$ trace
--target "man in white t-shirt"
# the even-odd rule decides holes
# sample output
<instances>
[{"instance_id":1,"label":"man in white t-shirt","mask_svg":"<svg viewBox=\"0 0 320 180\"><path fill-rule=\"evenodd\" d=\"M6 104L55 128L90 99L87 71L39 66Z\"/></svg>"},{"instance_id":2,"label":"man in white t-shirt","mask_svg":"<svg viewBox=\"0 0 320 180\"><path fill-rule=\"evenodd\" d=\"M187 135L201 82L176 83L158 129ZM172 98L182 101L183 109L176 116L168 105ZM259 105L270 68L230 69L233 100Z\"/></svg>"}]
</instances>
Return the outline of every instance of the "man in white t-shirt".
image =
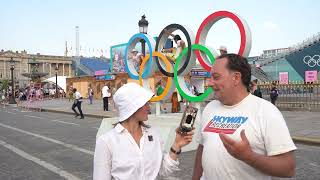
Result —
<instances>
[{"instance_id":1,"label":"man in white t-shirt","mask_svg":"<svg viewBox=\"0 0 320 180\"><path fill-rule=\"evenodd\" d=\"M103 107L104 111L108 111L108 98L112 96L111 95L109 91L109 88L107 84L105 84L105 85L102 89L103 104Z\"/></svg>"},{"instance_id":2,"label":"man in white t-shirt","mask_svg":"<svg viewBox=\"0 0 320 180\"><path fill-rule=\"evenodd\" d=\"M263 99L250 94L249 89L251 74L251 69L246 59L236 54L226 54L218 57L211 70L211 78L209 84L214 90L215 100L209 103L205 108L203 112L201 124L198 135L198 139L199 145L197 151L193 176L193 180L204 179L208 180L215 179L241 179L270 180L271 176L284 177L292 177L295 173L295 164L294 151L296 148L291 138L287 127L281 112L271 103Z\"/></svg>"},{"instance_id":3,"label":"man in white t-shirt","mask_svg":"<svg viewBox=\"0 0 320 180\"><path fill-rule=\"evenodd\" d=\"M80 119L84 119L84 117L81 107L82 101L82 97L79 91L78 92L76 88L73 89L74 102L72 106L72 110L74 111L75 115L75 117L78 117L80 114ZM75 109L75 107L77 107L79 112L79 114Z\"/></svg>"}]
</instances>

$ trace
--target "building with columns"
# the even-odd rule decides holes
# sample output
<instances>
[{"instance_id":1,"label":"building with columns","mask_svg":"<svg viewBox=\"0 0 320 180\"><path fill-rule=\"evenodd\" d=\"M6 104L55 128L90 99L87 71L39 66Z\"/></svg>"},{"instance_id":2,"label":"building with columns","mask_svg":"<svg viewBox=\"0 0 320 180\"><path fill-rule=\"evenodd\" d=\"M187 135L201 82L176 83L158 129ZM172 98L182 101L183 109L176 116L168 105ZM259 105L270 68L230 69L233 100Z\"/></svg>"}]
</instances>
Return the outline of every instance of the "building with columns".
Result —
<instances>
[{"instance_id":1,"label":"building with columns","mask_svg":"<svg viewBox=\"0 0 320 180\"><path fill-rule=\"evenodd\" d=\"M48 73L48 75L44 77L46 79L55 76L56 72L55 68L58 67L58 71L57 72L58 76L65 76L72 77L74 73L72 69L72 57L62 56L45 55L37 54L29 54L25 51L17 52L8 51L0 50L0 80L11 79L10 64L9 62L12 57L15 62L14 67L14 79L17 86L19 83L19 87L24 87L30 82L29 78L22 76L22 73L30 73L31 69L29 63L32 59L36 58L36 61L40 63L40 67L38 67L38 71Z\"/></svg>"}]
</instances>

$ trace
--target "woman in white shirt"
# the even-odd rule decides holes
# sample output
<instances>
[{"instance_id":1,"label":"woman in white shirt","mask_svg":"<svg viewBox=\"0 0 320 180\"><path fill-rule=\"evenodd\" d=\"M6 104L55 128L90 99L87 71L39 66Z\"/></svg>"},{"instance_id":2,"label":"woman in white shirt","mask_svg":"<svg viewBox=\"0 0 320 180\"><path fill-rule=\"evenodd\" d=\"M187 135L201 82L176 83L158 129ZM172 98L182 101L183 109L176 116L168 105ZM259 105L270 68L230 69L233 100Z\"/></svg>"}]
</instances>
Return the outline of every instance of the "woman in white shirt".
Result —
<instances>
[{"instance_id":1,"label":"woman in white shirt","mask_svg":"<svg viewBox=\"0 0 320 180\"><path fill-rule=\"evenodd\" d=\"M144 123L148 118L148 114L150 110L149 101L154 94L135 83L128 83L119 88L113 97L115 103L118 109L119 115L119 121L112 130L102 135L97 139L94 157L94 169L93 180L153 180L160 176L168 176L178 169L179 161L178 163L177 157L180 153L182 147L188 144L192 141L193 131L185 135L181 135L177 130L175 140L168 154L163 154L162 144L159 133L152 127L148 126Z\"/></svg>"}]
</instances>

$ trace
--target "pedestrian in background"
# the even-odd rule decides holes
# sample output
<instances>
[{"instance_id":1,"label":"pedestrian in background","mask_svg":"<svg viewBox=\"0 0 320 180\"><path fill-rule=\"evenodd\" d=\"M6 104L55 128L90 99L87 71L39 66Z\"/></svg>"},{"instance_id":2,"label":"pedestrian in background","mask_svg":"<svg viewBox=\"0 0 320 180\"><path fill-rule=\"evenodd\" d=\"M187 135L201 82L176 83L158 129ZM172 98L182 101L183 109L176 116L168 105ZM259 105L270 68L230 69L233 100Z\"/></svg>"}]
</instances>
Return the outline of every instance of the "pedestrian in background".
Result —
<instances>
[{"instance_id":1,"label":"pedestrian in background","mask_svg":"<svg viewBox=\"0 0 320 180\"><path fill-rule=\"evenodd\" d=\"M109 88L107 84L105 84L105 85L102 89L103 103L103 109L104 111L108 111L109 110L108 107L108 98L111 97L111 93L109 92Z\"/></svg>"},{"instance_id":2,"label":"pedestrian in background","mask_svg":"<svg viewBox=\"0 0 320 180\"><path fill-rule=\"evenodd\" d=\"M80 91L79 93L75 87L73 90L73 92L74 102L72 106L72 109L75 113L75 117L78 117L80 114L80 119L84 119L84 117L81 107L82 99L82 95L81 97ZM75 109L76 106L77 108L79 112L79 114Z\"/></svg>"},{"instance_id":3,"label":"pedestrian in background","mask_svg":"<svg viewBox=\"0 0 320 180\"><path fill-rule=\"evenodd\" d=\"M162 82L161 80L157 83L156 88L156 95L159 96L163 93L164 89L164 87ZM167 108L165 100L160 100L160 110L161 110L165 113L167 113Z\"/></svg>"},{"instance_id":4,"label":"pedestrian in background","mask_svg":"<svg viewBox=\"0 0 320 180\"><path fill-rule=\"evenodd\" d=\"M251 88L250 92L254 95L258 97L262 98L262 93L260 87L258 85L258 79L254 79L251 83Z\"/></svg>"},{"instance_id":5,"label":"pedestrian in background","mask_svg":"<svg viewBox=\"0 0 320 180\"><path fill-rule=\"evenodd\" d=\"M171 101L172 105L171 110L172 113L176 113L180 111L180 102L178 100L178 95L177 90L175 90L172 95L171 97Z\"/></svg>"},{"instance_id":6,"label":"pedestrian in background","mask_svg":"<svg viewBox=\"0 0 320 180\"><path fill-rule=\"evenodd\" d=\"M220 46L218 50L219 50L221 56L222 55L229 53L228 52L227 47L225 46Z\"/></svg>"},{"instance_id":7,"label":"pedestrian in background","mask_svg":"<svg viewBox=\"0 0 320 180\"><path fill-rule=\"evenodd\" d=\"M88 87L88 92L89 104L93 104L93 97L94 93L92 88L91 85Z\"/></svg>"},{"instance_id":8,"label":"pedestrian in background","mask_svg":"<svg viewBox=\"0 0 320 180\"><path fill-rule=\"evenodd\" d=\"M271 103L275 105L276 101L278 97L278 90L275 83L272 83L272 87L270 93L270 95Z\"/></svg>"},{"instance_id":9,"label":"pedestrian in background","mask_svg":"<svg viewBox=\"0 0 320 180\"><path fill-rule=\"evenodd\" d=\"M71 85L68 90L68 99L70 103L70 100L74 99L73 98L73 88ZM49 90L49 94L50 96L50 92Z\"/></svg>"}]
</instances>

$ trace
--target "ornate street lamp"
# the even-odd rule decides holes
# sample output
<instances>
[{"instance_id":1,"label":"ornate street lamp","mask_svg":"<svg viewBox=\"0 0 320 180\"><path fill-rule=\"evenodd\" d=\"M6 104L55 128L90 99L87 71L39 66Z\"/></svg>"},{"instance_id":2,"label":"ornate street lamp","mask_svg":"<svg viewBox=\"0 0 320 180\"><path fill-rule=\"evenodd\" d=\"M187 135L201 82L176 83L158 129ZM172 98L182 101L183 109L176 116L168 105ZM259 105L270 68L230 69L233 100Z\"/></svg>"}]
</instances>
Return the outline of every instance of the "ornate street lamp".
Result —
<instances>
[{"instance_id":1,"label":"ornate street lamp","mask_svg":"<svg viewBox=\"0 0 320 180\"><path fill-rule=\"evenodd\" d=\"M145 18L147 17L144 14L141 18L141 21L140 19L138 23L139 27L139 32L145 34L147 34L148 26L149 23L148 22ZM145 57L146 52L145 54L145 40L141 39L141 42L140 40L142 49L142 53Z\"/></svg>"},{"instance_id":2,"label":"ornate street lamp","mask_svg":"<svg viewBox=\"0 0 320 180\"><path fill-rule=\"evenodd\" d=\"M58 87L57 80L58 82L57 78L58 74L58 68L59 70L58 65L59 64L56 64L55 71L56 82L55 91L55 98L58 98Z\"/></svg>"},{"instance_id":3,"label":"ornate street lamp","mask_svg":"<svg viewBox=\"0 0 320 180\"><path fill-rule=\"evenodd\" d=\"M11 93L9 99L9 104L16 104L15 97L15 90L14 86L15 87L14 83L13 72L15 67L14 66L15 62L11 56L10 62L9 60L10 65L11 77Z\"/></svg>"}]
</instances>

